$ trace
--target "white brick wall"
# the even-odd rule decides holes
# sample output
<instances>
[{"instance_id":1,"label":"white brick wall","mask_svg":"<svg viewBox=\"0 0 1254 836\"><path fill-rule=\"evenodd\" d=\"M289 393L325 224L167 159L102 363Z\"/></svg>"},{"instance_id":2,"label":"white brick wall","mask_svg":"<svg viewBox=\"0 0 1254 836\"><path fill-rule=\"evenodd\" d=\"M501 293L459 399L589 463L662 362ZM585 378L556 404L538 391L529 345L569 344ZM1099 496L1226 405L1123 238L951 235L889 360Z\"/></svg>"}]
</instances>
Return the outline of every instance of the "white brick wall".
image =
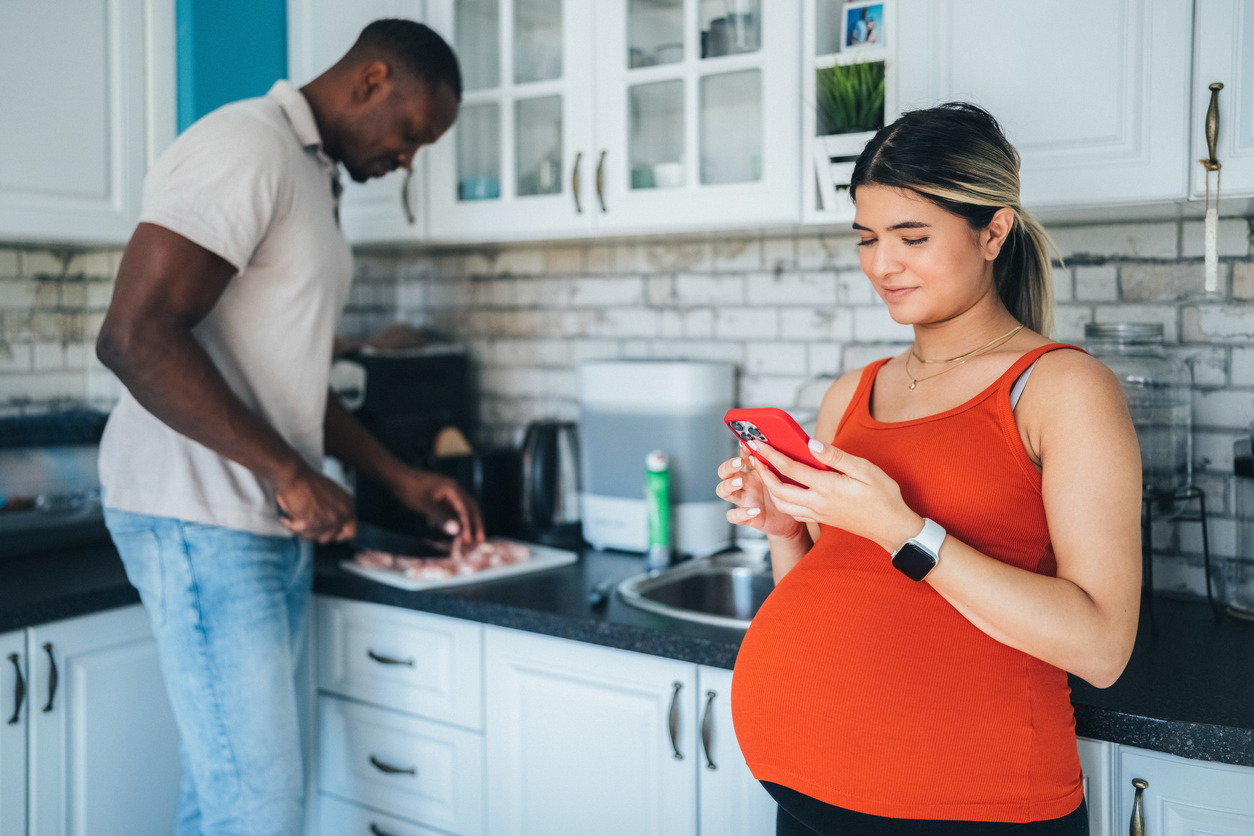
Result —
<instances>
[{"instance_id":1,"label":"white brick wall","mask_svg":"<svg viewBox=\"0 0 1254 836\"><path fill-rule=\"evenodd\" d=\"M112 293L113 281L121 255L121 250L56 250L0 246L0 415L42 411L85 402L106 409L117 399L116 381L95 359L94 342Z\"/></svg>"},{"instance_id":2,"label":"white brick wall","mask_svg":"<svg viewBox=\"0 0 1254 836\"><path fill-rule=\"evenodd\" d=\"M515 439L526 420L546 416L575 417L574 380L550 375L587 359L666 357L731 361L741 369L740 400L745 405L780 406L809 421L833 378L873 360L906 349L913 331L892 321L860 270L854 238L847 234L806 233L735 238L626 240L608 244L500 247L401 254L394 265L399 316L469 341L483 369L483 418L492 439ZM1162 322L1170 352L1188 362L1195 378L1195 481L1206 491L1216 526L1212 538L1216 555L1232 551L1232 440L1254 421L1254 272L1248 219L1233 218L1220 221L1221 293L1209 295L1202 290L1200 224L1171 222L1057 227L1050 230L1068 263L1055 269L1056 337L1081 343L1085 322L1131 321ZM1160 587L1200 592L1197 524L1166 522L1156 527Z\"/></svg>"},{"instance_id":3,"label":"white brick wall","mask_svg":"<svg viewBox=\"0 0 1254 836\"><path fill-rule=\"evenodd\" d=\"M809 421L833 378L877 358L905 350L912 331L893 322L861 272L854 240L848 233L802 233L667 239L359 253L356 260L355 285L340 331L360 337L399 319L468 342L481 368L482 416L490 439L515 439L527 421L546 416L577 417L574 367L583 360L641 357L724 360L739 366L742 403L780 406ZM1194 376L1196 482L1206 491L1215 523L1211 530L1216 555L1233 550L1231 442L1254 421L1254 262L1248 218L1224 218L1220 224L1220 293L1207 295L1202 289L1201 224L1194 221L1061 226L1050 230L1068 264L1054 269L1057 338L1080 343L1085 323L1128 320L1162 322L1171 353L1188 361ZM84 400L107 406L119 395L118 381L95 361L93 342L112 292L121 250L64 251L0 245L0 413L9 414ZM1155 545L1163 559L1156 577L1162 587L1198 590L1200 535L1195 523L1156 525Z\"/></svg>"}]
</instances>

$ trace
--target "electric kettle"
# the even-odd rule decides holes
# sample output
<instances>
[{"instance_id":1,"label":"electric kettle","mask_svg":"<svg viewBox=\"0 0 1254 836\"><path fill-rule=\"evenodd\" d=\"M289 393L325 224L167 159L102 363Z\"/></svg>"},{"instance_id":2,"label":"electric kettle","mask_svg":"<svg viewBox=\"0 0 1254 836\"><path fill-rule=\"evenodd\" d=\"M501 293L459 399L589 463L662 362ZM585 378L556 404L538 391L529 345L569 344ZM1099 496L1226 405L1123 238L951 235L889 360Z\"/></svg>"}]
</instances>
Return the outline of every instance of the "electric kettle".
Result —
<instances>
[{"instance_id":1,"label":"electric kettle","mask_svg":"<svg viewBox=\"0 0 1254 836\"><path fill-rule=\"evenodd\" d=\"M579 502L580 498L578 436L576 422L538 421L528 425L522 449L522 519L527 538L549 545L577 546L582 543Z\"/></svg>"}]
</instances>

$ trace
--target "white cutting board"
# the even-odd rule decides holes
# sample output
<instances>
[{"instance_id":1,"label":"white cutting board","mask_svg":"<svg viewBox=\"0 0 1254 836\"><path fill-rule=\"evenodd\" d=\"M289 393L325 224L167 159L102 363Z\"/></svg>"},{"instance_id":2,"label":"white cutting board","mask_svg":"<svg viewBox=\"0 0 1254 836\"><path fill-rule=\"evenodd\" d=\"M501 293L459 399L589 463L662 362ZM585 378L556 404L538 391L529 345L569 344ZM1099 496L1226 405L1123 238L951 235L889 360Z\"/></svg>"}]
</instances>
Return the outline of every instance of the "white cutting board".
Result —
<instances>
[{"instance_id":1,"label":"white cutting board","mask_svg":"<svg viewBox=\"0 0 1254 836\"><path fill-rule=\"evenodd\" d=\"M556 568L577 562L579 555L574 552L518 541L508 541L518 543L528 548L531 557L528 561L483 570L475 573L438 578L408 578L400 571L359 566L352 560L341 560L340 567L347 571L375 581L411 591L426 590L488 581Z\"/></svg>"}]
</instances>

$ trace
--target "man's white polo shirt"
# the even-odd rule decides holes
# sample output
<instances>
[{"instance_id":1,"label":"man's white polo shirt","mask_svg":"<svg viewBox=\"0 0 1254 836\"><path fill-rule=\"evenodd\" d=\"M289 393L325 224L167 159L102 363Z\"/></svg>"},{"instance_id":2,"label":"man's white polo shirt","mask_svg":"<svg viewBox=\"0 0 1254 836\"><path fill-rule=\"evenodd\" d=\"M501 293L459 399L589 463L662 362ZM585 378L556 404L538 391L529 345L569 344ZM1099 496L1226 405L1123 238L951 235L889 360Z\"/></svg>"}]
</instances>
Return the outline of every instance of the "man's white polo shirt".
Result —
<instances>
[{"instance_id":1,"label":"man's white polo shirt","mask_svg":"<svg viewBox=\"0 0 1254 836\"><path fill-rule=\"evenodd\" d=\"M266 96L229 104L204 117L184 132L158 160L145 181L141 221L163 226L222 257L238 270L213 310L192 332L236 395L250 410L269 423L314 469L321 469L323 426L333 334L352 279L351 253L337 222L336 165L325 156L314 114L301 92L285 81L278 81ZM127 391L113 411L101 442L100 474L108 508L179 519L272 535L289 535L278 522L274 490L246 468L177 433L147 411Z\"/></svg>"}]
</instances>

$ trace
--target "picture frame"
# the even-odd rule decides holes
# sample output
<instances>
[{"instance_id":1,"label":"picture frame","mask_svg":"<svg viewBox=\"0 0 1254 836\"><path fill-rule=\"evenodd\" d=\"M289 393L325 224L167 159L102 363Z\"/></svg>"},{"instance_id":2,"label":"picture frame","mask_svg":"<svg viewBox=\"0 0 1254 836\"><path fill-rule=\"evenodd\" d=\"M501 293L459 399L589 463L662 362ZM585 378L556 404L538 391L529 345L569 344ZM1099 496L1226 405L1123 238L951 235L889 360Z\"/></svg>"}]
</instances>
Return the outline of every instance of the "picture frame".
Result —
<instances>
[{"instance_id":1,"label":"picture frame","mask_svg":"<svg viewBox=\"0 0 1254 836\"><path fill-rule=\"evenodd\" d=\"M883 49L887 43L887 35L885 23L885 10L886 0L860 0L856 2L848 2L841 8L841 52L850 52L875 49Z\"/></svg>"}]
</instances>

